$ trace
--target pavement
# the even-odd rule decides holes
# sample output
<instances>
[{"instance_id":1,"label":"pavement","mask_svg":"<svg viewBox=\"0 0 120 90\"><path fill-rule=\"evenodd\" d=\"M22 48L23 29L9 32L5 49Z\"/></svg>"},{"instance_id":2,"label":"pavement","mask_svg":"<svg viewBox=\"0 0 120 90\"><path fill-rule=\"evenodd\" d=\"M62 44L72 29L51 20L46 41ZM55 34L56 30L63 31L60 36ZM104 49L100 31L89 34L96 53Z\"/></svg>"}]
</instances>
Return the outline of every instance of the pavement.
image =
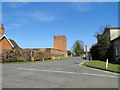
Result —
<instances>
[{"instance_id":1,"label":"pavement","mask_svg":"<svg viewBox=\"0 0 120 90\"><path fill-rule=\"evenodd\" d=\"M66 60L55 61L49 62L31 63L13 64L2 64L2 88L118 88L118 75L101 71L87 68L79 65L81 63L85 61L80 58L81 57L73 57Z\"/></svg>"}]
</instances>

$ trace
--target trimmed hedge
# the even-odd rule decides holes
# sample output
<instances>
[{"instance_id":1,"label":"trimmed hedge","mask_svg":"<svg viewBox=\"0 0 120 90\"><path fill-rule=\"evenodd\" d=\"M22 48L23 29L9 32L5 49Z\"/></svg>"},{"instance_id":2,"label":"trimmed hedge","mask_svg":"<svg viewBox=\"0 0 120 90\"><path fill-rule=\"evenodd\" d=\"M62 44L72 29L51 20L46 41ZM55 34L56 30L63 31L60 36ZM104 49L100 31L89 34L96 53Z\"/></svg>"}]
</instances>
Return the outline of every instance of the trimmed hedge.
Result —
<instances>
[{"instance_id":1,"label":"trimmed hedge","mask_svg":"<svg viewBox=\"0 0 120 90\"><path fill-rule=\"evenodd\" d=\"M16 49L12 50L2 50L2 62L16 62L29 61L31 60L31 50L29 49ZM32 51L32 55L36 61L39 61L43 59L44 58L46 60L51 58L51 53L49 52L44 52L36 51Z\"/></svg>"}]
</instances>

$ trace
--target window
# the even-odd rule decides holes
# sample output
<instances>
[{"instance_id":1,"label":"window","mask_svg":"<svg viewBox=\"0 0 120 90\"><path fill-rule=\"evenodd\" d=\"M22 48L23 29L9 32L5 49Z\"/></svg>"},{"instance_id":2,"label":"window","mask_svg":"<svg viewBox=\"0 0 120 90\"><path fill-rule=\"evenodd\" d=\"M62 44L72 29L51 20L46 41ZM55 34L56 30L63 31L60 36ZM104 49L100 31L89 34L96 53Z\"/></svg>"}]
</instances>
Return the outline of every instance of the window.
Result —
<instances>
[{"instance_id":1,"label":"window","mask_svg":"<svg viewBox=\"0 0 120 90\"><path fill-rule=\"evenodd\" d=\"M115 48L115 55L118 56L118 45L116 45Z\"/></svg>"}]
</instances>

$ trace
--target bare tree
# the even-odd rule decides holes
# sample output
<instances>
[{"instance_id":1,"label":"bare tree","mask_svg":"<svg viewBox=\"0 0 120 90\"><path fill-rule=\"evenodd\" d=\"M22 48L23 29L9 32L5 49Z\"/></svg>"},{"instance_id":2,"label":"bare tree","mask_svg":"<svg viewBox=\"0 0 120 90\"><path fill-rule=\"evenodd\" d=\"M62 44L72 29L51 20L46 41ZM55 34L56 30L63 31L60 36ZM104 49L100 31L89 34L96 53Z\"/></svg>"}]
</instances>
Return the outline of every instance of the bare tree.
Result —
<instances>
[{"instance_id":1,"label":"bare tree","mask_svg":"<svg viewBox=\"0 0 120 90\"><path fill-rule=\"evenodd\" d=\"M109 24L104 26L102 25L100 26L98 31L96 33L95 31L94 37L98 38L97 37L97 36L103 34L105 30L105 28L112 26Z\"/></svg>"}]
</instances>

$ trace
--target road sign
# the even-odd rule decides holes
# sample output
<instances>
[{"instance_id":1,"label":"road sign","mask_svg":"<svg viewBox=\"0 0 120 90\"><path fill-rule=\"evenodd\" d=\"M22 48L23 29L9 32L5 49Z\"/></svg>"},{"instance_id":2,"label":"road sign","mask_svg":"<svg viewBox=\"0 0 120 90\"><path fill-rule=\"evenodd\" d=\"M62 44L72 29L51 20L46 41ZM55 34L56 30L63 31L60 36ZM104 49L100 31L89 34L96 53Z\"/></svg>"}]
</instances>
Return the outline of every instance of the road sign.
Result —
<instances>
[{"instance_id":1,"label":"road sign","mask_svg":"<svg viewBox=\"0 0 120 90\"><path fill-rule=\"evenodd\" d=\"M85 53L90 52L89 45L84 45L84 52L87 52Z\"/></svg>"}]
</instances>

